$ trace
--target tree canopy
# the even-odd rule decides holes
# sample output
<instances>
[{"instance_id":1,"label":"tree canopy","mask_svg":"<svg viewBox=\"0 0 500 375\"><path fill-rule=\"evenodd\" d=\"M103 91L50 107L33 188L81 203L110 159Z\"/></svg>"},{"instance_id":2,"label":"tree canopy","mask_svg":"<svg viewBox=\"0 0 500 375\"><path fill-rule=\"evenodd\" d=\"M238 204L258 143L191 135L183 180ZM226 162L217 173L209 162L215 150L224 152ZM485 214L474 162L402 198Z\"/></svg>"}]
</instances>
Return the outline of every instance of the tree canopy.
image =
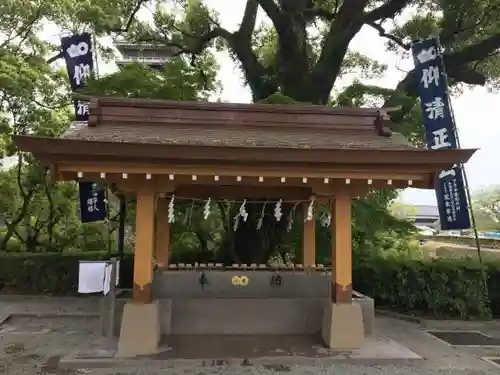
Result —
<instances>
[{"instance_id":1,"label":"tree canopy","mask_svg":"<svg viewBox=\"0 0 500 375\"><path fill-rule=\"evenodd\" d=\"M102 2L90 1L78 5L73 22L85 22L98 33L124 33L133 40L157 43L171 47L175 54L199 55L213 48L228 49L240 66L256 100L265 98L278 91L299 101L326 104L330 102L332 89L343 73L354 67L381 69L378 65L362 56L349 52L349 44L364 25L375 28L382 38L387 38L387 48L402 54L407 53L412 40L438 35L445 51L444 58L448 75L453 84L491 85L498 86L498 61L500 6L497 0L477 1L453 0L387 0L383 1L363 0L346 1L332 0L247 0L244 14L237 30L226 30L220 24L218 15L201 0L156 1L153 9L148 1L122 1ZM415 97L414 71L410 71L396 88L411 97ZM263 10L271 24L255 25L258 8ZM150 7L151 19L139 20L137 16L139 10ZM405 14L404 21L390 27L391 20L401 20L400 14Z\"/></svg>"},{"instance_id":2,"label":"tree canopy","mask_svg":"<svg viewBox=\"0 0 500 375\"><path fill-rule=\"evenodd\" d=\"M0 201L0 208L9 212L7 239L13 237L27 238L17 230L20 225L36 226L25 218L44 190L61 197L57 187L46 180L43 170L27 155L16 152L10 140L13 134L58 135L65 129L71 117L67 77L57 61L59 51L57 33L91 30L101 42L107 37L123 36L132 41L153 43L169 47L173 53L162 72L154 71L138 64L132 64L109 76L95 77L88 82L85 92L92 94L183 100L188 99L208 100L225 84L216 80L218 67L214 52L227 50L241 70L254 100L292 104L302 102L334 106L360 106L377 104L400 109L391 112L391 118L412 142L422 144L422 123L416 90L416 75L413 69L393 88L384 88L366 84L365 78L379 77L385 72L386 66L348 47L363 27L373 28L386 42L386 49L407 58L412 40L438 35L444 50L444 60L450 85L457 90L469 85L487 85L495 90L500 84L500 0L246 0L244 13L236 30L225 29L216 11L203 0L175 0L155 1L135 0L89 1L65 0L36 1L8 0L0 5L0 155L16 155L23 165L4 177L11 181L0 186L20 199L17 203ZM409 227L390 216L386 206L398 193L382 190L373 192L354 203L355 235L359 244L372 243L386 229L408 233ZM239 258L246 259L256 246L261 248L259 258L269 256L276 248L281 229L271 226L262 232L275 237L275 241L254 240L256 222L238 229L232 241L238 243ZM220 223L209 228L225 228L226 234L231 232L226 222L234 207L220 205ZM49 210L51 219L67 217L68 205L55 205ZM350 86L340 89L337 85L343 76L353 71L358 77ZM113 52L106 43L99 43L99 56L112 60ZM202 226L193 232L199 243L208 241L207 229ZM258 12L264 13L267 22L257 22ZM224 248L226 239L210 238ZM56 38L47 38L48 30L55 30ZM261 212L261 207L254 207L255 212Z\"/></svg>"}]
</instances>

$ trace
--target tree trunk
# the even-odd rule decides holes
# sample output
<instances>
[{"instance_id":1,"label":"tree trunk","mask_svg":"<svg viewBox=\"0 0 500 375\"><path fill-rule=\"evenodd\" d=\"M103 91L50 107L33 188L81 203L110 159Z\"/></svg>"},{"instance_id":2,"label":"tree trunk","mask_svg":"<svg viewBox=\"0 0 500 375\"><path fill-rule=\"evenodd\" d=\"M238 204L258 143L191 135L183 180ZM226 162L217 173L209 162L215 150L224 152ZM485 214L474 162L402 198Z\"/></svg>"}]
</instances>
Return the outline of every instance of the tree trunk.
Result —
<instances>
[{"instance_id":1,"label":"tree trunk","mask_svg":"<svg viewBox=\"0 0 500 375\"><path fill-rule=\"evenodd\" d=\"M249 264L253 263L262 264L267 263L270 257L275 254L277 250L282 244L287 232L288 220L288 216L293 207L291 204L283 204L281 221L277 222L274 216L274 210L276 202L270 202L265 205L263 222L261 228L257 229L258 222L262 215L264 203L250 203L245 206L248 213L248 218L245 223L240 217L238 227L234 234L234 251L240 263ZM256 200L263 202L267 199L264 198Z\"/></svg>"},{"instance_id":2,"label":"tree trunk","mask_svg":"<svg viewBox=\"0 0 500 375\"><path fill-rule=\"evenodd\" d=\"M53 236L54 228L58 220L56 220L56 215L54 207L54 203L51 190L50 191L51 186L49 184L45 179L44 182L44 189L48 200L49 206L48 221L47 225L48 243L49 248L53 247L52 246L53 240Z\"/></svg>"},{"instance_id":3,"label":"tree trunk","mask_svg":"<svg viewBox=\"0 0 500 375\"><path fill-rule=\"evenodd\" d=\"M6 224L7 228L5 235L0 243L0 251L6 251L8 243L15 233L17 227L22 220L27 216L32 195L33 195L33 191L29 191L28 194L23 197L23 203L19 212L16 218Z\"/></svg>"}]
</instances>

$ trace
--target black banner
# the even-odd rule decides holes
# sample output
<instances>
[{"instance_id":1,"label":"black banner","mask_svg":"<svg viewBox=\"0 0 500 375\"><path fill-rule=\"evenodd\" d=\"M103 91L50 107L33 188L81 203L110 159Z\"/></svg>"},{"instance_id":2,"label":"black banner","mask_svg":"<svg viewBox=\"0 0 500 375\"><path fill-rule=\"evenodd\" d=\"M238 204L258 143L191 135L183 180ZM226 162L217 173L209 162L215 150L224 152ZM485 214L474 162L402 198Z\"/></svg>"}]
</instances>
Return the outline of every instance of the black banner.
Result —
<instances>
[{"instance_id":1,"label":"black banner","mask_svg":"<svg viewBox=\"0 0 500 375\"><path fill-rule=\"evenodd\" d=\"M61 44L72 91L75 91L84 86L86 80L90 77L94 70L94 63L92 49L92 41L91 34L87 33L83 33L67 37L61 38ZM87 102L78 101L74 100L74 105L76 120L79 121L88 121L89 112Z\"/></svg>"},{"instance_id":2,"label":"black banner","mask_svg":"<svg viewBox=\"0 0 500 375\"><path fill-rule=\"evenodd\" d=\"M467 229L471 227L470 219L465 188L461 166L455 166L454 168L441 172L439 176L439 182L436 188L436 192L438 199L438 205L440 213L441 223L442 230L450 230Z\"/></svg>"},{"instance_id":3,"label":"black banner","mask_svg":"<svg viewBox=\"0 0 500 375\"><path fill-rule=\"evenodd\" d=\"M412 51L418 83L418 92L420 99L428 148L433 150L444 149L457 149L455 130L447 88L447 84L440 46L437 38L432 38L413 44ZM466 196L462 166L455 165L449 170L440 172L436 188L436 193L442 230L448 230L467 229L471 227L469 212Z\"/></svg>"},{"instance_id":4,"label":"black banner","mask_svg":"<svg viewBox=\"0 0 500 375\"><path fill-rule=\"evenodd\" d=\"M104 188L100 187L97 183L91 182L79 182L80 213L82 223L83 222L92 222L104 220L106 217L106 201Z\"/></svg>"},{"instance_id":5,"label":"black banner","mask_svg":"<svg viewBox=\"0 0 500 375\"><path fill-rule=\"evenodd\" d=\"M91 34L87 33L84 33L60 39L72 91L82 88L85 84L86 80L90 77L94 70L94 63L92 49L92 41ZM80 214L82 222L91 222L104 220L107 216L107 209L104 190L100 188L97 183L89 182L79 182ZM88 121L89 113L87 102L75 100L74 102L75 116L77 121Z\"/></svg>"}]
</instances>

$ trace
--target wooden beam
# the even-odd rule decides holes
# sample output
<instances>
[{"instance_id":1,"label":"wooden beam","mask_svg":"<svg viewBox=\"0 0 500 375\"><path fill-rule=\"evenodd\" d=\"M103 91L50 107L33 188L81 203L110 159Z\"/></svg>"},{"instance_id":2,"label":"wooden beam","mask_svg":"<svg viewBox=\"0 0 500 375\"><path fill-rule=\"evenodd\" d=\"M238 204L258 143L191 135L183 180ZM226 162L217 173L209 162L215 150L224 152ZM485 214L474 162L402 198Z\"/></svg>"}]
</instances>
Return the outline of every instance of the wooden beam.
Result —
<instances>
[{"instance_id":1,"label":"wooden beam","mask_svg":"<svg viewBox=\"0 0 500 375\"><path fill-rule=\"evenodd\" d=\"M192 180L192 175L176 175L172 181L168 175L152 175L152 180L146 180L146 174L127 174L127 179L123 179L122 174L114 173L105 173L105 179L100 178L100 173L92 172L85 172L80 180L113 183L120 190L124 192L134 192L141 186L145 184L151 184L158 193L169 193L175 191L177 195L189 196L195 198L205 199L209 197L214 197L233 199L257 197L257 198L277 196L286 199L303 199L296 196L308 198L312 194L324 197L330 197L347 190L351 196L363 196L371 189L387 188L394 189L400 189L409 187L409 180L367 179L349 179L349 184L343 179L328 179L326 184L323 178L309 178L306 183L300 178L286 178L284 183L280 177L266 177L261 181L257 178L243 178L239 183L235 177L221 176L216 177L204 175L196 176L196 180ZM422 180L412 180L412 187L426 189L434 187L432 174L420 176ZM62 180L71 181L77 179L77 172L67 172L60 172ZM247 189L247 193L243 193L243 189Z\"/></svg>"},{"instance_id":2,"label":"wooden beam","mask_svg":"<svg viewBox=\"0 0 500 375\"><path fill-rule=\"evenodd\" d=\"M50 167L50 178L52 182L64 181L63 176L57 164L51 164Z\"/></svg>"},{"instance_id":3,"label":"wooden beam","mask_svg":"<svg viewBox=\"0 0 500 375\"><path fill-rule=\"evenodd\" d=\"M316 219L314 218L308 221L304 221L302 229L302 257L303 265L310 267L316 265L316 243L315 239L316 235ZM307 214L309 203L303 203L303 209L304 215L308 215Z\"/></svg>"},{"instance_id":4,"label":"wooden beam","mask_svg":"<svg viewBox=\"0 0 500 375\"><path fill-rule=\"evenodd\" d=\"M143 303L147 304L152 302L152 295L151 286L153 278L153 260L154 242L155 194L154 190L147 186L140 188L137 192L136 215L136 228L134 262L133 294L132 299L134 303Z\"/></svg>"},{"instance_id":5,"label":"wooden beam","mask_svg":"<svg viewBox=\"0 0 500 375\"><path fill-rule=\"evenodd\" d=\"M170 232L170 224L168 221L168 209L169 199L165 198L159 198L157 201L156 214L155 241L155 255L156 263L159 268L164 268L168 267L169 263Z\"/></svg>"},{"instance_id":6,"label":"wooden beam","mask_svg":"<svg viewBox=\"0 0 500 375\"><path fill-rule=\"evenodd\" d=\"M212 198L213 199L262 199L307 200L311 195L312 191L310 187L258 186L243 185L223 186L197 185L180 185L175 190L176 196L180 197L204 199Z\"/></svg>"},{"instance_id":7,"label":"wooden beam","mask_svg":"<svg viewBox=\"0 0 500 375\"><path fill-rule=\"evenodd\" d=\"M241 176L243 181L247 178L273 178L279 181L282 176L288 179L317 178L343 179L348 178L352 179L411 180L415 181L425 179L424 175L429 174L428 167L419 171L418 166L412 166L411 170L403 166L396 167L388 165L378 167L363 165L343 165L324 167L313 167L290 165L284 164L280 167L254 166L243 165L239 166L224 166L223 170L220 165L167 165L116 163L100 163L100 164L80 162L68 164L59 163L60 171L91 173L103 172L113 174L144 174L182 175L190 177L194 175L198 177L205 176L212 178L217 175L236 177Z\"/></svg>"},{"instance_id":8,"label":"wooden beam","mask_svg":"<svg viewBox=\"0 0 500 375\"><path fill-rule=\"evenodd\" d=\"M331 227L332 231L332 287L331 292L332 302L337 303L352 303L352 242L351 219L351 197L348 195L341 195L336 197L332 206L332 223Z\"/></svg>"}]
</instances>

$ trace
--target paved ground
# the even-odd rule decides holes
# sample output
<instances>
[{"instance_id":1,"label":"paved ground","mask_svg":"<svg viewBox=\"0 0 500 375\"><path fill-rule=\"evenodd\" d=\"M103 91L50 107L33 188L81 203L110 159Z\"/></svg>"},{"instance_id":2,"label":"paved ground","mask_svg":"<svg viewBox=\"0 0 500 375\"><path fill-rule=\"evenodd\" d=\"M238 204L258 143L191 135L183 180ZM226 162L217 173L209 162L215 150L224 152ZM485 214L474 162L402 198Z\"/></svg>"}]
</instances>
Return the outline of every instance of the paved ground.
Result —
<instances>
[{"instance_id":1,"label":"paved ground","mask_svg":"<svg viewBox=\"0 0 500 375\"><path fill-rule=\"evenodd\" d=\"M179 365L177 362L175 368L165 363L136 369L132 368L60 370L57 366L59 358L95 339L94 332L98 323L96 318L72 317L30 317L16 316L0 325L0 375L72 375L85 374L108 375L156 374L187 375L210 374L259 375L287 372L293 375L325 374L346 375L369 375L456 374L499 375L499 369L477 357L484 355L499 355L498 348L483 349L479 348L455 349L450 347L422 331L417 325L386 317L378 317L376 326L393 339L427 359L411 366L370 366L339 364L327 367L317 366L294 366L287 364L286 360L277 365L265 367L252 365L251 361L238 366L227 366L222 362L216 361L203 365ZM74 313L97 312L97 301L90 299L8 298L0 296L0 318L14 311L46 313L57 312ZM490 334L500 335L497 329L491 328Z\"/></svg>"}]
</instances>

